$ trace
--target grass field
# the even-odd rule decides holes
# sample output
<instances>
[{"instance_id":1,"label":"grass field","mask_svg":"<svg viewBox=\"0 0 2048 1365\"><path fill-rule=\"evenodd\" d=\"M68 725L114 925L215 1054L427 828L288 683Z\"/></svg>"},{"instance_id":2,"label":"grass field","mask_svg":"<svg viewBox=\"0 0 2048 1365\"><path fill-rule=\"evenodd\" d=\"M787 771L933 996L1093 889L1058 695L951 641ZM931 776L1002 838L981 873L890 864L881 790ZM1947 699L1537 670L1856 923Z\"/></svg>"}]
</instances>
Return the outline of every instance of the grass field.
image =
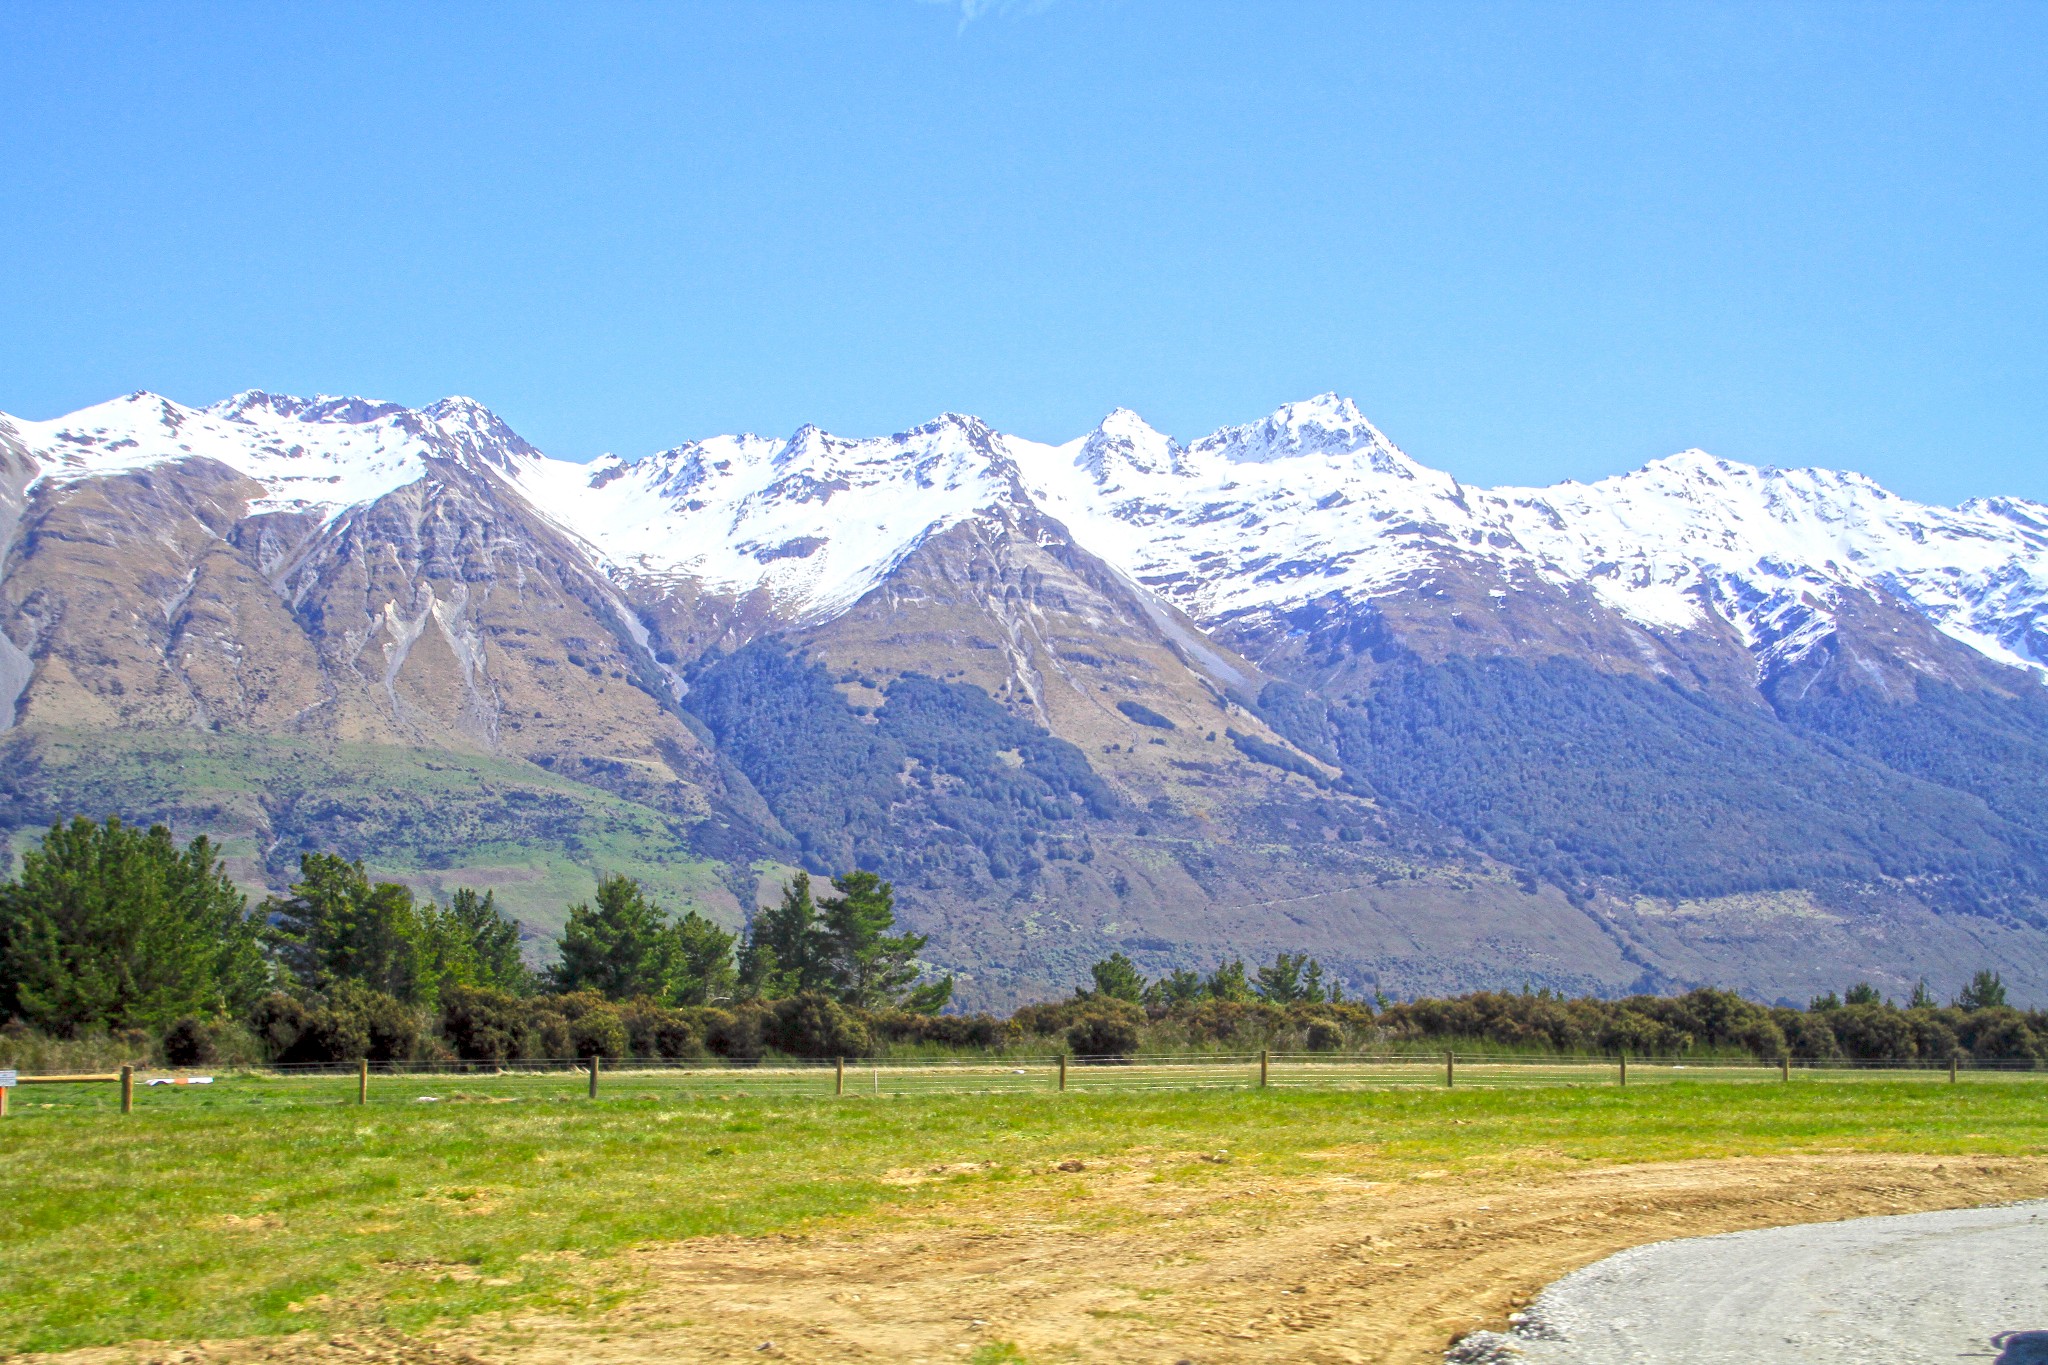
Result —
<instances>
[{"instance_id":1,"label":"grass field","mask_svg":"<svg viewBox=\"0 0 2048 1365\"><path fill-rule=\"evenodd\" d=\"M353 1079L229 1078L206 1090L142 1091L132 1117L117 1114L112 1086L21 1090L0 1134L9 1179L0 1217L0 1350L37 1351L139 1339L171 1340L381 1327L409 1330L505 1310L589 1313L634 1292L634 1276L613 1254L637 1245L716 1233L759 1234L852 1219L886 1208L1061 1187L1061 1164L1154 1155L1148 1181L1201 1185L1303 1172L1340 1146L1383 1174L1424 1167L1523 1167L1819 1151L2048 1155L2048 1083L2025 1077L1976 1076L1955 1087L1919 1079L1805 1079L1788 1086L1682 1082L1639 1088L1079 1093L817 1098L684 1091L662 1078L615 1077L596 1103L556 1078L379 1078L369 1107L353 1106ZM904 1180L900 1175L953 1167L939 1179Z\"/></svg>"}]
</instances>

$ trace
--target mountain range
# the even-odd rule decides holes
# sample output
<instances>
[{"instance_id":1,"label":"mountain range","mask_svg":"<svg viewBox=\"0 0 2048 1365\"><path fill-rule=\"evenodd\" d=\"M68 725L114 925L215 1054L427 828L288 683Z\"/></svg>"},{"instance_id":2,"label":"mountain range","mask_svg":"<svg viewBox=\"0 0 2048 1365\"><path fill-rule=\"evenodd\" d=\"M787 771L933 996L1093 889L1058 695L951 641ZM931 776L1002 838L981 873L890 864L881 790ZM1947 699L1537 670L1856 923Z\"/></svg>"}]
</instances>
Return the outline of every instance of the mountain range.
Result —
<instances>
[{"instance_id":1,"label":"mountain range","mask_svg":"<svg viewBox=\"0 0 2048 1365\"><path fill-rule=\"evenodd\" d=\"M115 813L221 839L251 890L287 884L302 850L336 849L430 892L487 885L522 918L538 953L600 871L639 875L666 901L735 925L792 870L879 869L969 1004L1004 1005L1067 988L1093 959L1120 948L1149 971L1306 950L1364 994L1523 986L1603 993L1717 983L1788 1001L1865 978L1896 994L1998 968L2024 1001L2048 995L2048 505L2002 498L1926 507L1854 473L1750 467L1692 450L1595 483L1483 490L1410 460L1347 400L1327 394L1183 445L1124 409L1061 446L1022 440L955 413L888 438L713 436L639 459L552 460L471 399L423 407L248 392L201 409L140 393L47 422L0 417L0 828L16 849L59 815Z\"/></svg>"}]
</instances>

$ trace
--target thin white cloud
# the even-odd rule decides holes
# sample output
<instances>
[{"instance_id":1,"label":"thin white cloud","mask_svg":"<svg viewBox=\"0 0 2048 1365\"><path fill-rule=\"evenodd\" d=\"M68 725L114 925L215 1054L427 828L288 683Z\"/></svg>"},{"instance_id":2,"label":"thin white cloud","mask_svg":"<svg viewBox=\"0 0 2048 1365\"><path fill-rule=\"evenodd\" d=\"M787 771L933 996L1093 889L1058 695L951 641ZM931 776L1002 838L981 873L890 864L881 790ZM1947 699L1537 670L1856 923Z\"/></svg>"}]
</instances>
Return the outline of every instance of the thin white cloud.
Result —
<instances>
[{"instance_id":1,"label":"thin white cloud","mask_svg":"<svg viewBox=\"0 0 2048 1365\"><path fill-rule=\"evenodd\" d=\"M987 17L1007 17L1036 15L1050 9L1059 0L921 0L922 3L935 4L959 10L961 30L975 21Z\"/></svg>"}]
</instances>

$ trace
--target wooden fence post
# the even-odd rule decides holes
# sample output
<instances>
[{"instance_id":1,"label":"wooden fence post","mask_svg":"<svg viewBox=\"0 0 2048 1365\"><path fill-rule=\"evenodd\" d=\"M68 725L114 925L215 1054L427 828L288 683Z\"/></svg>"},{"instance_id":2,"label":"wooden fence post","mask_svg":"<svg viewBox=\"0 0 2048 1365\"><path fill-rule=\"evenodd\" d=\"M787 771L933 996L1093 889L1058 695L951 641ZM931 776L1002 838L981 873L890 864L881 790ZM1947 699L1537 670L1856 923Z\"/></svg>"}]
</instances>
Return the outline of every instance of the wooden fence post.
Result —
<instances>
[{"instance_id":1,"label":"wooden fence post","mask_svg":"<svg viewBox=\"0 0 2048 1365\"><path fill-rule=\"evenodd\" d=\"M1267 1088L1269 1081L1269 1050L1262 1049L1260 1054L1259 1083L1260 1088Z\"/></svg>"},{"instance_id":2,"label":"wooden fence post","mask_svg":"<svg viewBox=\"0 0 2048 1365\"><path fill-rule=\"evenodd\" d=\"M1455 1086L1455 1069L1454 1053L1448 1049L1445 1054L1445 1072L1447 1088Z\"/></svg>"},{"instance_id":3,"label":"wooden fence post","mask_svg":"<svg viewBox=\"0 0 2048 1365\"><path fill-rule=\"evenodd\" d=\"M120 1095L121 1113L132 1114L134 1090L134 1067L130 1064L124 1064L120 1071Z\"/></svg>"},{"instance_id":4,"label":"wooden fence post","mask_svg":"<svg viewBox=\"0 0 2048 1365\"><path fill-rule=\"evenodd\" d=\"M1624 1049L1619 1056L1619 1083L1621 1087L1625 1088L1628 1082L1627 1057Z\"/></svg>"},{"instance_id":5,"label":"wooden fence post","mask_svg":"<svg viewBox=\"0 0 2048 1365\"><path fill-rule=\"evenodd\" d=\"M1958 1060L1953 1053L1950 1060L1949 1077L1951 1084L1957 1083L1958 1075Z\"/></svg>"},{"instance_id":6,"label":"wooden fence post","mask_svg":"<svg viewBox=\"0 0 2048 1365\"><path fill-rule=\"evenodd\" d=\"M835 1096L843 1096L845 1085L845 1057L838 1057L835 1062Z\"/></svg>"},{"instance_id":7,"label":"wooden fence post","mask_svg":"<svg viewBox=\"0 0 2048 1365\"><path fill-rule=\"evenodd\" d=\"M1057 1087L1060 1092L1064 1092L1067 1087L1067 1054L1061 1053L1058 1060L1058 1078Z\"/></svg>"},{"instance_id":8,"label":"wooden fence post","mask_svg":"<svg viewBox=\"0 0 2048 1365\"><path fill-rule=\"evenodd\" d=\"M594 1053L589 1059L588 1068L588 1096L594 1101L598 1096L600 1057Z\"/></svg>"},{"instance_id":9,"label":"wooden fence post","mask_svg":"<svg viewBox=\"0 0 2048 1365\"><path fill-rule=\"evenodd\" d=\"M358 1086L358 1097L357 1102L359 1106L366 1105L369 1081L369 1066L367 1058L359 1059Z\"/></svg>"}]
</instances>

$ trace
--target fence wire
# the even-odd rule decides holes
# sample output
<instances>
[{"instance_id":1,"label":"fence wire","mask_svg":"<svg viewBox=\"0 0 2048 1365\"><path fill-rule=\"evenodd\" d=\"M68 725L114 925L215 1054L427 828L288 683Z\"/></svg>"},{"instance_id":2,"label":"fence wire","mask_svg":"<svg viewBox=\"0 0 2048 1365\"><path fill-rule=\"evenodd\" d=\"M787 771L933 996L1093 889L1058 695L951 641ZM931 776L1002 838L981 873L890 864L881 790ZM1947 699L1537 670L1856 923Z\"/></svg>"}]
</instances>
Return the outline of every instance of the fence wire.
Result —
<instances>
[{"instance_id":1,"label":"fence wire","mask_svg":"<svg viewBox=\"0 0 2048 1365\"><path fill-rule=\"evenodd\" d=\"M1071 1093L1275 1089L1335 1091L1431 1088L1613 1087L1698 1082L1785 1083L1804 1080L1905 1079L1930 1083L1984 1079L2048 1079L2048 1071L2029 1061L1861 1062L1838 1059L1780 1059L1554 1057L1454 1051L1446 1053L1291 1053L1171 1054L1119 1057L1001 1056L949 1059L688 1059L633 1057L599 1059L594 1074L587 1058L289 1065L213 1072L137 1070L133 1079L142 1101L201 1091L224 1100L235 1093L266 1101L432 1100L438 1098L566 1098L601 1097L677 1098L758 1095L818 1098L1020 1093ZM55 1084L25 1075L36 1089L18 1098L101 1104L91 1078Z\"/></svg>"}]
</instances>

